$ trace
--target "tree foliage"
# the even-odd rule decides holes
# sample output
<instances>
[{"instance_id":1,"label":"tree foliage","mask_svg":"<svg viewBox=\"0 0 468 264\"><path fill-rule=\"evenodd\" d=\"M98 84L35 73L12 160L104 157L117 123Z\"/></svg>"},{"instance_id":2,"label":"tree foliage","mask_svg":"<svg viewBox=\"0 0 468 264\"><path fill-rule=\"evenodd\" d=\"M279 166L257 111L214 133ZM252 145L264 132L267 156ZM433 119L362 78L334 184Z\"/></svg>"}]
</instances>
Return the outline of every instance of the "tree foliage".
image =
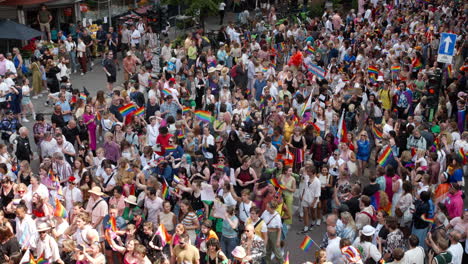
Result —
<instances>
[{"instance_id":1,"label":"tree foliage","mask_svg":"<svg viewBox=\"0 0 468 264\"><path fill-rule=\"evenodd\" d=\"M204 16L216 13L218 9L219 4L222 0L164 0L163 2L164 4L179 5L187 7L186 12L191 15L196 14L200 11L200 16Z\"/></svg>"}]
</instances>

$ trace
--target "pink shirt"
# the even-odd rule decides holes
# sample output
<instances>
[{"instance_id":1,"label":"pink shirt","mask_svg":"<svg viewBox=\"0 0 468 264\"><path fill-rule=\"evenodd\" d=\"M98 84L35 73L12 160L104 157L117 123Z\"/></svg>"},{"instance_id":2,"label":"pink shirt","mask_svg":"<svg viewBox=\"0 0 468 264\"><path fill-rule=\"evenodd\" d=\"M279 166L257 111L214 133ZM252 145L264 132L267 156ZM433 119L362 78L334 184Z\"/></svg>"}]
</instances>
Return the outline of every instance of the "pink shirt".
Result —
<instances>
[{"instance_id":1,"label":"pink shirt","mask_svg":"<svg viewBox=\"0 0 468 264\"><path fill-rule=\"evenodd\" d=\"M450 198L445 202L448 211L449 217L450 218L454 219L453 218L462 216L463 212L464 205L462 197L462 191L458 191L457 193L453 194L449 193L447 197Z\"/></svg>"}]
</instances>

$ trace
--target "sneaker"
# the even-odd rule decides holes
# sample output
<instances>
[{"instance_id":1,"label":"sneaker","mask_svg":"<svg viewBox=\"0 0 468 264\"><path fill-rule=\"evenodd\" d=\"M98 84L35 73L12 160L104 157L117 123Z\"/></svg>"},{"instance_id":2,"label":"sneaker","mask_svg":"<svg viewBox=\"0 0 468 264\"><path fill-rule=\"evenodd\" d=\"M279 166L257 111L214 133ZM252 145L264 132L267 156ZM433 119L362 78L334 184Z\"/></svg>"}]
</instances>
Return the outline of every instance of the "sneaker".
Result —
<instances>
[{"instance_id":1,"label":"sneaker","mask_svg":"<svg viewBox=\"0 0 468 264\"><path fill-rule=\"evenodd\" d=\"M316 222L316 226L320 226L321 224L321 219L318 219Z\"/></svg>"},{"instance_id":2,"label":"sneaker","mask_svg":"<svg viewBox=\"0 0 468 264\"><path fill-rule=\"evenodd\" d=\"M49 104L50 103L46 102L45 101L44 106L49 106Z\"/></svg>"},{"instance_id":3,"label":"sneaker","mask_svg":"<svg viewBox=\"0 0 468 264\"><path fill-rule=\"evenodd\" d=\"M36 95L31 98L33 99L38 99L38 96Z\"/></svg>"},{"instance_id":4,"label":"sneaker","mask_svg":"<svg viewBox=\"0 0 468 264\"><path fill-rule=\"evenodd\" d=\"M91 69L94 65L94 62L91 62Z\"/></svg>"},{"instance_id":5,"label":"sneaker","mask_svg":"<svg viewBox=\"0 0 468 264\"><path fill-rule=\"evenodd\" d=\"M32 115L32 119L35 120L36 120L36 114L34 112Z\"/></svg>"},{"instance_id":6,"label":"sneaker","mask_svg":"<svg viewBox=\"0 0 468 264\"><path fill-rule=\"evenodd\" d=\"M29 122L29 120L24 117L22 118L22 122Z\"/></svg>"},{"instance_id":7,"label":"sneaker","mask_svg":"<svg viewBox=\"0 0 468 264\"><path fill-rule=\"evenodd\" d=\"M304 234L310 231L309 227L305 226L301 232L300 233Z\"/></svg>"},{"instance_id":8,"label":"sneaker","mask_svg":"<svg viewBox=\"0 0 468 264\"><path fill-rule=\"evenodd\" d=\"M83 76L85 74L83 72L79 75Z\"/></svg>"}]
</instances>

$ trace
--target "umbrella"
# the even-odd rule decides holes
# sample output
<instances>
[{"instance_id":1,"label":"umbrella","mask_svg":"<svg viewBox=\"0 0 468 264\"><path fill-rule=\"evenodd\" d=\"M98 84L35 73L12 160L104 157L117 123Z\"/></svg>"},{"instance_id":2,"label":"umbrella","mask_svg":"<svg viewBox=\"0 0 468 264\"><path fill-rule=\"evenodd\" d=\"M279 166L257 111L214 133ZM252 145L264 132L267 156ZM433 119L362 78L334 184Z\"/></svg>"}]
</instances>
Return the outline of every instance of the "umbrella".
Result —
<instances>
[{"instance_id":1,"label":"umbrella","mask_svg":"<svg viewBox=\"0 0 468 264\"><path fill-rule=\"evenodd\" d=\"M25 40L29 40L33 38L38 37L42 35L42 32L31 28L25 25L17 23L13 21L6 19L8 20L1 20L0 23L0 39L10 39Z\"/></svg>"}]
</instances>

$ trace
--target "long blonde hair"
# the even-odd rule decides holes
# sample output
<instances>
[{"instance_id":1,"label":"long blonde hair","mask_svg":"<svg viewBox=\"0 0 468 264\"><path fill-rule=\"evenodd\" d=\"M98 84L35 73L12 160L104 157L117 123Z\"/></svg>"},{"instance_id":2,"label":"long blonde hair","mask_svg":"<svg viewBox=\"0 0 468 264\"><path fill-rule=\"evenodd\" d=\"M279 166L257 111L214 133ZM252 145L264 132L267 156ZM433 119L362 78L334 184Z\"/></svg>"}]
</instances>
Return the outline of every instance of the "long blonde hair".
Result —
<instances>
[{"instance_id":1,"label":"long blonde hair","mask_svg":"<svg viewBox=\"0 0 468 264\"><path fill-rule=\"evenodd\" d=\"M351 214L352 213L346 212L342 212L341 215L341 219L346 221L347 222L346 226L348 226L354 229L355 230L357 230L357 228L354 220Z\"/></svg>"}]
</instances>

